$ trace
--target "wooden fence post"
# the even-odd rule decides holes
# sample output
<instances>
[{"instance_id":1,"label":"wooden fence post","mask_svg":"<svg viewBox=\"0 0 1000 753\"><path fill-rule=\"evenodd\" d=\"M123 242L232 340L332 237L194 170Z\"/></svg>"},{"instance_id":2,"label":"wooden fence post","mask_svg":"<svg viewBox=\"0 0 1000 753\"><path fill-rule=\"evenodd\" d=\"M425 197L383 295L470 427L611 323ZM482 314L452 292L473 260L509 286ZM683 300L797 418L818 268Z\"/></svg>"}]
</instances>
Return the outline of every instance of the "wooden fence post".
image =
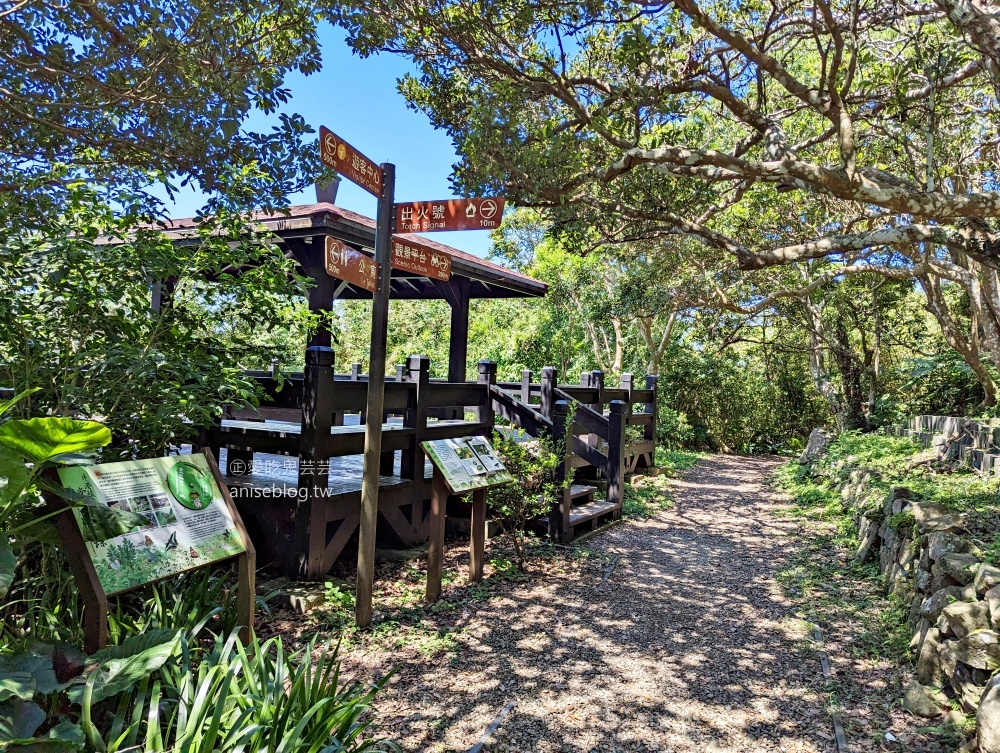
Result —
<instances>
[{"instance_id":1,"label":"wooden fence post","mask_svg":"<svg viewBox=\"0 0 1000 753\"><path fill-rule=\"evenodd\" d=\"M594 404L590 406L598 413L603 414L604 410L603 389L604 391L604 374L600 369L591 371L590 386L597 390L597 398Z\"/></svg>"},{"instance_id":2,"label":"wooden fence post","mask_svg":"<svg viewBox=\"0 0 1000 753\"><path fill-rule=\"evenodd\" d=\"M487 489L481 488L473 491L471 505L470 559L469 582L481 582L483 578L483 570L485 546Z\"/></svg>"},{"instance_id":3,"label":"wooden fence post","mask_svg":"<svg viewBox=\"0 0 1000 753\"><path fill-rule=\"evenodd\" d=\"M332 392L334 388L334 351L328 346L309 346L306 351L302 406L298 485L300 489L296 513L296 545L293 551L299 553L296 568L299 576L308 580L317 580L325 574L324 559L326 544L326 511L329 477L329 458L328 451L332 418Z\"/></svg>"},{"instance_id":4,"label":"wooden fence post","mask_svg":"<svg viewBox=\"0 0 1000 753\"><path fill-rule=\"evenodd\" d=\"M570 519L571 491L568 481L571 473L570 463L572 455L571 440L572 432L567 432L569 405L565 400L559 400L554 404L551 416L553 427L553 441L557 449L561 451L563 460L557 468L556 480L559 485L563 486L558 499L549 514L549 533L552 538L560 542L570 541L571 533Z\"/></svg>"},{"instance_id":5,"label":"wooden fence post","mask_svg":"<svg viewBox=\"0 0 1000 753\"><path fill-rule=\"evenodd\" d=\"M417 384L411 404L404 416L404 426L414 429L413 445L402 453L400 475L405 479L424 480L424 455L420 445L425 436L427 424L427 404L429 389L430 362L428 357L421 355L413 355L408 358L407 364L408 368L407 381Z\"/></svg>"},{"instance_id":6,"label":"wooden fence post","mask_svg":"<svg viewBox=\"0 0 1000 753\"><path fill-rule=\"evenodd\" d=\"M541 396L540 413L546 418L552 420L553 416L554 400L554 393L556 386L556 371L554 367L547 366L542 368L541 379Z\"/></svg>"},{"instance_id":7,"label":"wooden fence post","mask_svg":"<svg viewBox=\"0 0 1000 753\"><path fill-rule=\"evenodd\" d=\"M619 515L623 502L625 464L626 422L625 405L623 401L615 400L610 402L609 409L608 468L607 475L608 484L607 493L607 501L615 506Z\"/></svg>"},{"instance_id":8,"label":"wooden fence post","mask_svg":"<svg viewBox=\"0 0 1000 753\"><path fill-rule=\"evenodd\" d=\"M645 440L653 442L653 448L650 454L648 463L648 467L653 468L656 464L656 460L655 456L657 437L658 401L657 393L658 375L648 375L646 378L646 389L652 391L652 400L644 405L644 412L652 414L651 422L643 427L644 431L643 436Z\"/></svg>"},{"instance_id":9,"label":"wooden fence post","mask_svg":"<svg viewBox=\"0 0 1000 753\"><path fill-rule=\"evenodd\" d=\"M356 362L351 364L350 377L350 381L356 382L360 381L361 369L362 364ZM365 410L363 406L359 414L359 424L364 425L366 421Z\"/></svg>"},{"instance_id":10,"label":"wooden fence post","mask_svg":"<svg viewBox=\"0 0 1000 753\"><path fill-rule=\"evenodd\" d=\"M529 368L522 371L521 388L521 401L525 404L530 404L531 384L533 373Z\"/></svg>"},{"instance_id":11,"label":"wooden fence post","mask_svg":"<svg viewBox=\"0 0 1000 753\"><path fill-rule=\"evenodd\" d=\"M634 388L634 377L632 373L626 373L628 372L622 374L620 382L620 387L627 392L625 402L629 406L629 410L631 413L632 399L632 392Z\"/></svg>"},{"instance_id":12,"label":"wooden fence post","mask_svg":"<svg viewBox=\"0 0 1000 753\"><path fill-rule=\"evenodd\" d=\"M488 425L490 428L486 430L486 437L491 436L496 418L492 400L491 387L496 381L497 364L486 360L478 362L478 382L485 385L485 403L477 408L477 423Z\"/></svg>"},{"instance_id":13,"label":"wooden fence post","mask_svg":"<svg viewBox=\"0 0 1000 753\"><path fill-rule=\"evenodd\" d=\"M620 382L620 386L626 393L624 402L625 404L625 422L627 428L630 424L629 418L633 412L633 400L634 378L633 374L627 372L622 374ZM631 470L639 466L642 457L635 457L629 456L628 461L631 466Z\"/></svg>"}]
</instances>

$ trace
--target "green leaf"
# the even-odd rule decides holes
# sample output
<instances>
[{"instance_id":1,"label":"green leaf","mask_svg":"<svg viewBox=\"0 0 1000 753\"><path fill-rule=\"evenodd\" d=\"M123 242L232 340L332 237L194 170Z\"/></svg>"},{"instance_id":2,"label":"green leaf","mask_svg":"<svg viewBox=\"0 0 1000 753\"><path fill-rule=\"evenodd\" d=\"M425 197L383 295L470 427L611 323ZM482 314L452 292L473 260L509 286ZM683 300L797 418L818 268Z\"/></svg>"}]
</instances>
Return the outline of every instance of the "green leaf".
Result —
<instances>
[{"instance_id":1,"label":"green leaf","mask_svg":"<svg viewBox=\"0 0 1000 753\"><path fill-rule=\"evenodd\" d=\"M0 672L0 700L6 701L12 698L18 698L24 700L30 700L33 696L36 689L34 678L27 672Z\"/></svg>"},{"instance_id":2,"label":"green leaf","mask_svg":"<svg viewBox=\"0 0 1000 753\"><path fill-rule=\"evenodd\" d=\"M145 633L131 637L119 645L103 649L91 656L91 662L97 662L97 666L79 681L69 692L70 700L77 704L82 701L85 682L90 676L94 676L93 702L98 702L123 692L144 679L157 670L175 653L181 643L181 630L152 630Z\"/></svg>"},{"instance_id":3,"label":"green leaf","mask_svg":"<svg viewBox=\"0 0 1000 753\"><path fill-rule=\"evenodd\" d=\"M12 742L7 746L6 751L17 751L17 753L74 753L85 750L85 741L77 741L68 737L54 737L53 735L59 728L63 728L59 735L69 736L73 734L69 728L74 728L82 733L78 725L64 721L51 730L48 737Z\"/></svg>"},{"instance_id":4,"label":"green leaf","mask_svg":"<svg viewBox=\"0 0 1000 753\"><path fill-rule=\"evenodd\" d=\"M2 416L10 410L14 406L24 398L40 390L39 386L23 391L15 396L11 400L4 402L0 402L0 416Z\"/></svg>"},{"instance_id":5,"label":"green leaf","mask_svg":"<svg viewBox=\"0 0 1000 753\"><path fill-rule=\"evenodd\" d=\"M45 417L22 420L13 420L0 424L0 445L19 453L21 457L36 463L46 462L66 453L81 452L95 450L111 442L111 434L108 428L97 422L55 417Z\"/></svg>"},{"instance_id":6,"label":"green leaf","mask_svg":"<svg viewBox=\"0 0 1000 753\"><path fill-rule=\"evenodd\" d=\"M0 451L0 507L5 507L19 497L23 491L28 481L30 473L22 458L3 447Z\"/></svg>"},{"instance_id":7,"label":"green leaf","mask_svg":"<svg viewBox=\"0 0 1000 753\"><path fill-rule=\"evenodd\" d=\"M30 738L10 741L7 745L5 751L18 751L18 753L74 753L85 750L86 738L80 726L68 720L64 719L51 729L44 738Z\"/></svg>"},{"instance_id":8,"label":"green leaf","mask_svg":"<svg viewBox=\"0 0 1000 753\"><path fill-rule=\"evenodd\" d=\"M87 659L86 655L78 648L69 644L61 643L55 645L34 641L26 650L0 657L0 688L7 677L27 675L31 679L33 692L48 694L66 688L72 679L81 672ZM59 681L59 674L65 681Z\"/></svg>"},{"instance_id":9,"label":"green leaf","mask_svg":"<svg viewBox=\"0 0 1000 753\"><path fill-rule=\"evenodd\" d=\"M15 699L0 703L0 743L8 743L14 741L27 741L31 738L46 719L46 714L38 705L32 702Z\"/></svg>"},{"instance_id":10,"label":"green leaf","mask_svg":"<svg viewBox=\"0 0 1000 753\"><path fill-rule=\"evenodd\" d=\"M0 598L5 597L13 583L17 561L6 535L0 535Z\"/></svg>"}]
</instances>

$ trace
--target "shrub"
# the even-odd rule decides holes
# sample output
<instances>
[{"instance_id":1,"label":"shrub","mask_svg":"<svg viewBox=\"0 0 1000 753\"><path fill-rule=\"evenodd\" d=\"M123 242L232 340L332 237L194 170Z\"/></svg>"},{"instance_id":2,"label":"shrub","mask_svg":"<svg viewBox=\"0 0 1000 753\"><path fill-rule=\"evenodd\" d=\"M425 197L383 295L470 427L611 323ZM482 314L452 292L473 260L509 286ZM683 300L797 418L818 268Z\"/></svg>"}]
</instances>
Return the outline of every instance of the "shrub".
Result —
<instances>
[{"instance_id":1,"label":"shrub","mask_svg":"<svg viewBox=\"0 0 1000 753\"><path fill-rule=\"evenodd\" d=\"M557 478L559 468L563 460L563 451L551 440L545 437L534 439L522 433L510 435L497 432L494 436L494 449L515 481L502 486L491 488L488 493L488 505L499 518L506 534L513 545L519 570L524 570L526 566L525 538L529 524L537 517L550 512L559 499L566 482L559 482Z\"/></svg>"}]
</instances>

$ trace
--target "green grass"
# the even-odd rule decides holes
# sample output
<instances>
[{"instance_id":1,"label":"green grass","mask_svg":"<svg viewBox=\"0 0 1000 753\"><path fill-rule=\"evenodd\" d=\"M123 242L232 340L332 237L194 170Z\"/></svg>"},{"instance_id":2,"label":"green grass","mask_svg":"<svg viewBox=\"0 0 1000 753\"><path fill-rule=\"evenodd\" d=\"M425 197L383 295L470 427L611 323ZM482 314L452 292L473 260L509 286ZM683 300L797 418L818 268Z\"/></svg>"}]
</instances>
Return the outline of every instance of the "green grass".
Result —
<instances>
[{"instance_id":1,"label":"green grass","mask_svg":"<svg viewBox=\"0 0 1000 753\"><path fill-rule=\"evenodd\" d=\"M694 466L705 454L681 450L671 450L658 446L655 452L655 465L669 475L674 476Z\"/></svg>"},{"instance_id":2,"label":"green grass","mask_svg":"<svg viewBox=\"0 0 1000 753\"><path fill-rule=\"evenodd\" d=\"M875 466L885 474L870 483L870 499L884 499L892 485L899 485L907 476L899 471L922 449L900 438L848 433L831 444L830 452L811 469L794 461L788 462L776 470L771 482L791 497L791 503L784 514L802 519L810 532L805 546L778 575L779 582L810 619L823 623L853 622L852 639L844 648L855 658L904 662L908 656L910 632L906 624L908 605L898 596L885 597L878 564L859 564L852 558L859 544L852 510L845 509L836 485L846 479L858 465ZM912 514L895 515L892 521L901 526L912 525Z\"/></svg>"},{"instance_id":3,"label":"green grass","mask_svg":"<svg viewBox=\"0 0 1000 753\"><path fill-rule=\"evenodd\" d=\"M626 517L637 518L648 518L663 510L668 509L674 504L668 493L669 477L675 477L696 464L704 456L699 453L677 450L668 450L658 446L655 457L656 466L661 474L657 476L638 476L625 486L623 512Z\"/></svg>"}]
</instances>

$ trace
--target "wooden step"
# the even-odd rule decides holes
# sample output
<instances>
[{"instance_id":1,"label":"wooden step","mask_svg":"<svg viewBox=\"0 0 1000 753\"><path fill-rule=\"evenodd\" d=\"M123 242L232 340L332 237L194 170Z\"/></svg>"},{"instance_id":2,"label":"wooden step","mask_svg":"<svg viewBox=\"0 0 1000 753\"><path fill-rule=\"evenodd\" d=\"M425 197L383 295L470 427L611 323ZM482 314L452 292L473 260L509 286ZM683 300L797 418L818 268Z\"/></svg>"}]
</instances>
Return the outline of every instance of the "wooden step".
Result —
<instances>
[{"instance_id":1,"label":"wooden step","mask_svg":"<svg viewBox=\"0 0 1000 753\"><path fill-rule=\"evenodd\" d=\"M588 485L578 484L573 484L570 489L570 496L571 500L576 500L580 498L592 496L597 490L597 487Z\"/></svg>"},{"instance_id":2,"label":"wooden step","mask_svg":"<svg viewBox=\"0 0 1000 753\"><path fill-rule=\"evenodd\" d=\"M586 504L573 507L570 511L570 525L575 526L598 517L614 512L615 508L614 504L603 501L596 501Z\"/></svg>"}]
</instances>

